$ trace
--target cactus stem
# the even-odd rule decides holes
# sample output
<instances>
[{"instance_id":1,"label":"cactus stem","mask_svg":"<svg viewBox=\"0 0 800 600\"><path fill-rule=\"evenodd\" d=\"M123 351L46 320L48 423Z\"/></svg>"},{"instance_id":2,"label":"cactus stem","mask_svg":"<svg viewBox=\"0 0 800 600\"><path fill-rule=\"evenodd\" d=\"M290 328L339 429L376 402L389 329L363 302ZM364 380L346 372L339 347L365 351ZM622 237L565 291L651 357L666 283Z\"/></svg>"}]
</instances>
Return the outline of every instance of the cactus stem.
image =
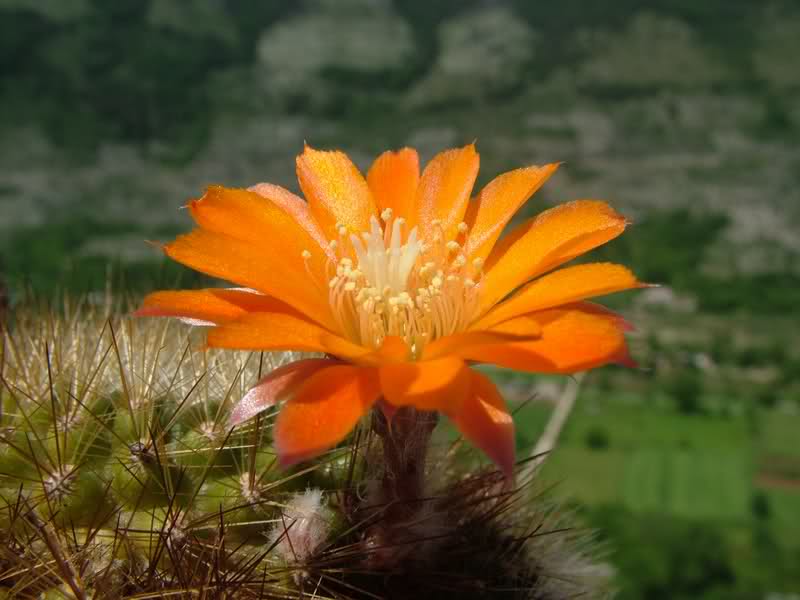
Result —
<instances>
[{"instance_id":1,"label":"cactus stem","mask_svg":"<svg viewBox=\"0 0 800 600\"><path fill-rule=\"evenodd\" d=\"M382 507L382 518L368 529L365 538L369 566L373 568L393 567L406 556L407 551L396 551L405 544L400 541L409 523L416 520L424 510L424 488L425 462L429 440L438 420L437 413L421 411L409 406L397 409L389 419L381 408L374 410L372 416L372 428L375 434L382 439L384 467L376 504Z\"/></svg>"}]
</instances>

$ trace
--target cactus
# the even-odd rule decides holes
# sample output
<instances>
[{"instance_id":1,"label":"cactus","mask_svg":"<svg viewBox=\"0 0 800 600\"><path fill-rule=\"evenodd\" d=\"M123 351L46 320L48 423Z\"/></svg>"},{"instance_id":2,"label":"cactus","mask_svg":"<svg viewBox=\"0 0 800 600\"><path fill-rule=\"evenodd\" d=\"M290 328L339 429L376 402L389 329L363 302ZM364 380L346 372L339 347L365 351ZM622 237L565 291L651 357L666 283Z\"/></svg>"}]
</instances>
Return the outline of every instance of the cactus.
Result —
<instances>
[{"instance_id":1,"label":"cactus","mask_svg":"<svg viewBox=\"0 0 800 600\"><path fill-rule=\"evenodd\" d=\"M602 596L607 574L595 565L591 535L569 526L573 518L553 504L532 477L511 487L501 473L483 467L471 473L475 451L436 434L424 461L427 476L413 475L417 493L407 499L393 497L386 481L398 475L388 465L415 448L389 448L391 434L378 416L362 424L346 442L317 460L285 471L278 467L271 443L272 413L266 413L232 430L226 425L231 408L264 373L298 357L288 353L248 353L204 349L202 334L171 320L136 320L108 301L66 303L58 308L29 308L11 313L0 351L0 598L118 598L131 597L286 598L436 598L454 592L464 597L554 598ZM427 424L425 412L413 417Z\"/></svg>"}]
</instances>

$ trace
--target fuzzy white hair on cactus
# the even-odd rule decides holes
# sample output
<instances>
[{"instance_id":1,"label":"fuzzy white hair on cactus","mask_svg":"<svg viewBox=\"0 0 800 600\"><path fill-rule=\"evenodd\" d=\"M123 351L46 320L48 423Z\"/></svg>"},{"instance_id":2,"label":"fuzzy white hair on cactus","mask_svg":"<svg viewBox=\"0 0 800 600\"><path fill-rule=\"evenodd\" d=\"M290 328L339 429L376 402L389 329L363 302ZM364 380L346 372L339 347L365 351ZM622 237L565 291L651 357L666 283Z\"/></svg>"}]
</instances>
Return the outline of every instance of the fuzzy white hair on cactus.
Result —
<instances>
[{"instance_id":1,"label":"fuzzy white hair on cactus","mask_svg":"<svg viewBox=\"0 0 800 600\"><path fill-rule=\"evenodd\" d=\"M325 505L322 491L318 489L309 489L304 492L295 494L285 505L282 512L282 517L276 525L270 536L270 542L275 545L274 552L289 564L303 564L319 550L327 540L331 531L332 517L330 509Z\"/></svg>"}]
</instances>

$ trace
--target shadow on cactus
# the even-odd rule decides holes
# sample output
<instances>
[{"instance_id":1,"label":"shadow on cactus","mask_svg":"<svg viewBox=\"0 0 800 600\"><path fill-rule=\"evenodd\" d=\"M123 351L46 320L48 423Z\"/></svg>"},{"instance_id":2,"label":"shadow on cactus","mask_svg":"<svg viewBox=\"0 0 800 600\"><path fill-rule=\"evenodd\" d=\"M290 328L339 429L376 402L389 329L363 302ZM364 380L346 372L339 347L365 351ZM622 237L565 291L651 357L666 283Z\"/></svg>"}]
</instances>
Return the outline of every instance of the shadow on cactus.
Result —
<instances>
[{"instance_id":1,"label":"shadow on cactus","mask_svg":"<svg viewBox=\"0 0 800 600\"><path fill-rule=\"evenodd\" d=\"M269 411L234 429L225 427L232 408L264 374L302 355L203 350L200 336L175 322L133 319L109 307L83 304L53 310L31 308L15 311L2 342L2 440L0 447L0 589L10 597L103 598L190 596L245 598L424 598L457 591L462 597L561 598L582 594L599 595L605 588L605 572L593 563L591 535L570 525L570 516L559 510L529 478L511 489L502 473L486 468L470 474L476 456L470 445L435 436L425 457L407 458L428 446L385 449L393 441L385 419L378 413L337 447L310 462L288 470L278 468L271 437L275 413ZM404 459L425 469L413 475L419 488L415 498L388 498L386 477L400 474ZM407 410L395 416L394 428L427 423L429 433L432 414ZM387 469L386 460L401 461Z\"/></svg>"}]
</instances>

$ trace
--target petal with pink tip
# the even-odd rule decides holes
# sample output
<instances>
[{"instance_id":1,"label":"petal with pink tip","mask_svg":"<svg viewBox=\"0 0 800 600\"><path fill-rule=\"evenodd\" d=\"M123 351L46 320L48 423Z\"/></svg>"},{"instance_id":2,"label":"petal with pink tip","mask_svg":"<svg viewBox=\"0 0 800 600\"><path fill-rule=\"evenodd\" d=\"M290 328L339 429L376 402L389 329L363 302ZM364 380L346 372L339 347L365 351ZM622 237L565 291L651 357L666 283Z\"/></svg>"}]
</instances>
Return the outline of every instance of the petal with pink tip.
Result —
<instances>
[{"instance_id":1,"label":"petal with pink tip","mask_svg":"<svg viewBox=\"0 0 800 600\"><path fill-rule=\"evenodd\" d=\"M358 422L371 408L380 394L380 387L375 369L343 365L339 365L320 370L312 374L279 413L275 427L274 441L281 465L288 466L317 456L343 440Z\"/></svg>"},{"instance_id":2,"label":"petal with pink tip","mask_svg":"<svg viewBox=\"0 0 800 600\"><path fill-rule=\"evenodd\" d=\"M276 369L263 378L252 388L248 391L234 408L228 420L229 426L235 426L251 418L276 404L294 392L307 378L320 369L338 364L338 361L327 359L306 359L293 362Z\"/></svg>"}]
</instances>

